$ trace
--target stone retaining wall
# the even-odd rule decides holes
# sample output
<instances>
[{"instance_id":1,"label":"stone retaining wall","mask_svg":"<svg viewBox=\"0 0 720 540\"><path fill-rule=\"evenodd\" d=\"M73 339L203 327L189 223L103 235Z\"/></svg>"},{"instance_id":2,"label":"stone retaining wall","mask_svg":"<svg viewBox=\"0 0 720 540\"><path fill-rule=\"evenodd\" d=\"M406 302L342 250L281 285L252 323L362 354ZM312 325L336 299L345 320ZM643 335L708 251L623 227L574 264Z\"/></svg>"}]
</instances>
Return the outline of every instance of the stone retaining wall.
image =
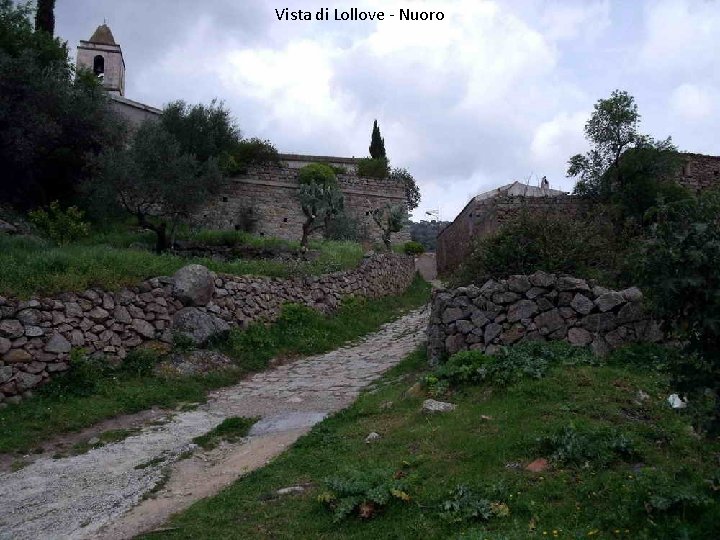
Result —
<instances>
[{"instance_id":1,"label":"stone retaining wall","mask_svg":"<svg viewBox=\"0 0 720 540\"><path fill-rule=\"evenodd\" d=\"M643 293L635 287L620 291L613 291L576 278L538 272L528 276L514 276L499 281L489 280L482 287L472 286L434 292L428 335L428 355L431 362L436 363L459 351L471 349L492 353L502 346L530 340L564 340L578 346L590 346L596 354L602 355L626 343L638 341L658 342L664 339L658 323L648 316L642 305Z\"/></svg>"},{"instance_id":2,"label":"stone retaining wall","mask_svg":"<svg viewBox=\"0 0 720 540\"><path fill-rule=\"evenodd\" d=\"M132 348L149 341L172 342L176 327L207 323L219 329L260 320L272 321L277 318L284 303L297 303L326 312L334 310L343 298L351 295L371 298L399 294L407 289L415 275L413 259L402 255L389 254L369 256L354 270L303 278L287 279L246 276L216 275L197 265L180 270L174 277L160 277L147 280L136 287L126 288L114 292L92 289L79 293L65 293L53 298L43 298L21 301L0 297L0 402L17 402L23 394L44 383L54 374L68 369L71 348L82 348L91 354L103 354L110 358L123 359ZM177 275L187 276L190 268L207 280L206 292L188 294L188 284L179 285Z\"/></svg>"}]
</instances>

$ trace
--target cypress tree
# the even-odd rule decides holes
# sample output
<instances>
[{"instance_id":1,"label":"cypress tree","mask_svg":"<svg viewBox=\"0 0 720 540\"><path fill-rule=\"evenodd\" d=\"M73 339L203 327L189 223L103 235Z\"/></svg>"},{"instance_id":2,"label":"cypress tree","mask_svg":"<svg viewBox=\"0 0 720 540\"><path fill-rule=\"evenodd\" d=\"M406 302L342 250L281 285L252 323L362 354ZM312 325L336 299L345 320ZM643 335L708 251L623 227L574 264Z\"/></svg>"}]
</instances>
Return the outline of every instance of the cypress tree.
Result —
<instances>
[{"instance_id":1,"label":"cypress tree","mask_svg":"<svg viewBox=\"0 0 720 540\"><path fill-rule=\"evenodd\" d=\"M54 9L55 5L55 0L38 0L37 3L35 26L36 31L44 31L51 35L54 35L55 23Z\"/></svg>"},{"instance_id":2,"label":"cypress tree","mask_svg":"<svg viewBox=\"0 0 720 540\"><path fill-rule=\"evenodd\" d=\"M386 152L384 142L384 140L381 136L380 130L378 126L377 119L374 122L371 139L371 143L369 148L370 156L374 159L379 159L386 158Z\"/></svg>"}]
</instances>

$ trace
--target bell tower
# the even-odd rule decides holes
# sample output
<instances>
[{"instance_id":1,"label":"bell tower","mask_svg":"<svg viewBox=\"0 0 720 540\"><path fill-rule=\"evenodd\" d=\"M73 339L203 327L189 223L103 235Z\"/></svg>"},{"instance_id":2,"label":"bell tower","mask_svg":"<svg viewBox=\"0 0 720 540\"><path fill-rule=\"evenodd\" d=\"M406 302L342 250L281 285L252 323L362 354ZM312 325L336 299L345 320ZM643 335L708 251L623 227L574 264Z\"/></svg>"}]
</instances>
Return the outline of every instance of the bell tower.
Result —
<instances>
[{"instance_id":1,"label":"bell tower","mask_svg":"<svg viewBox=\"0 0 720 540\"><path fill-rule=\"evenodd\" d=\"M107 24L102 24L95 31L88 41L80 41L77 50L77 68L90 70L94 75L100 79L105 89L112 94L124 96L125 90L125 65L120 45L116 43L113 35Z\"/></svg>"}]
</instances>

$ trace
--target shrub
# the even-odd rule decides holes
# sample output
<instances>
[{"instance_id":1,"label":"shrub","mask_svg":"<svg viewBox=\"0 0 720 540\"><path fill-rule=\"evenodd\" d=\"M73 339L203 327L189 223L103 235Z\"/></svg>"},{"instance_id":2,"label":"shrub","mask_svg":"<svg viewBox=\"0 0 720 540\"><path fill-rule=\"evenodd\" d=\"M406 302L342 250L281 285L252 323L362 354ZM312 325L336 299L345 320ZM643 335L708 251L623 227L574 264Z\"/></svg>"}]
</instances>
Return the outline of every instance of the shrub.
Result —
<instances>
[{"instance_id":1,"label":"shrub","mask_svg":"<svg viewBox=\"0 0 720 540\"><path fill-rule=\"evenodd\" d=\"M362 158L358 160L357 167L357 174L362 177L381 178L379 179L387 178L389 174L389 163L387 158Z\"/></svg>"},{"instance_id":2,"label":"shrub","mask_svg":"<svg viewBox=\"0 0 720 540\"><path fill-rule=\"evenodd\" d=\"M685 354L676 358L671 367L678 390L691 397L690 402L706 402L708 397L715 402L713 415L708 426L713 431L720 429L720 301L720 192L708 192L697 198L661 207L658 213L658 223L653 227L651 237L644 247L642 262L639 271L640 282L645 285L656 314L681 340L686 341Z\"/></svg>"},{"instance_id":3,"label":"shrub","mask_svg":"<svg viewBox=\"0 0 720 540\"><path fill-rule=\"evenodd\" d=\"M510 515L510 511L507 504L501 502L493 501L465 485L457 485L449 494L450 498L444 501L441 505L441 516L446 520L453 523L460 523L478 521L488 521L497 517L506 517Z\"/></svg>"},{"instance_id":4,"label":"shrub","mask_svg":"<svg viewBox=\"0 0 720 540\"><path fill-rule=\"evenodd\" d=\"M50 240L59 245L64 245L89 235L90 231L90 227L89 223L83 221L84 213L75 206L68 207L66 210L62 210L58 201L52 202L47 210L43 209L36 210L29 213L29 218L32 224L36 227Z\"/></svg>"},{"instance_id":5,"label":"shrub","mask_svg":"<svg viewBox=\"0 0 720 540\"><path fill-rule=\"evenodd\" d=\"M324 233L326 239L337 240L358 241L362 239L366 234L358 220L344 212L341 212L330 219Z\"/></svg>"},{"instance_id":6,"label":"shrub","mask_svg":"<svg viewBox=\"0 0 720 540\"><path fill-rule=\"evenodd\" d=\"M119 366L119 371L127 374L131 376L141 377L151 375L155 366L156 366L160 359L158 352L149 348L138 348L129 352L126 357Z\"/></svg>"},{"instance_id":7,"label":"shrub","mask_svg":"<svg viewBox=\"0 0 720 540\"><path fill-rule=\"evenodd\" d=\"M527 378L543 378L551 367L561 365L566 366L597 363L598 359L585 349L574 347L564 342L527 342L508 348L503 348L493 356L474 350L458 352L437 368L425 381L432 392L439 393L442 388L487 382L502 386L506 386Z\"/></svg>"},{"instance_id":8,"label":"shrub","mask_svg":"<svg viewBox=\"0 0 720 540\"><path fill-rule=\"evenodd\" d=\"M83 349L73 349L70 355L68 371L54 378L46 385L41 390L43 394L51 396L90 396L96 392L101 381L112 369L104 357L88 356Z\"/></svg>"},{"instance_id":9,"label":"shrub","mask_svg":"<svg viewBox=\"0 0 720 540\"><path fill-rule=\"evenodd\" d=\"M404 244L403 249L404 253L408 255L417 255L421 254L425 252L425 248L421 243L414 241L409 241Z\"/></svg>"},{"instance_id":10,"label":"shrub","mask_svg":"<svg viewBox=\"0 0 720 540\"><path fill-rule=\"evenodd\" d=\"M626 460L636 460L640 458L634 447L633 441L624 434L615 430L605 431L601 430L579 429L571 424L562 428L553 434L538 439L538 451L549 456L551 461L559 465L574 466L586 466L590 464L598 466L603 466L619 459Z\"/></svg>"},{"instance_id":11,"label":"shrub","mask_svg":"<svg viewBox=\"0 0 720 540\"><path fill-rule=\"evenodd\" d=\"M308 185L313 183L323 186L333 186L337 184L336 176L335 173L331 167L325 164L319 163L311 163L300 168L298 172L298 179L301 184Z\"/></svg>"},{"instance_id":12,"label":"shrub","mask_svg":"<svg viewBox=\"0 0 720 540\"><path fill-rule=\"evenodd\" d=\"M615 281L618 276L627 241L622 235L616 235L611 222L601 216L590 219L569 216L554 212L532 212L524 208L517 216L503 226L494 234L478 241L468 259L451 279L454 284L463 285L473 282L483 282L490 278L497 278L515 274L527 274L542 270L553 273L563 273L586 277L605 276L604 281Z\"/></svg>"},{"instance_id":13,"label":"shrub","mask_svg":"<svg viewBox=\"0 0 720 540\"><path fill-rule=\"evenodd\" d=\"M394 474L392 470L386 469L372 469L370 470L350 470L341 476L330 477L323 480L328 490L318 496L318 501L323 503L333 511L335 522L341 521L355 512L363 519L370 519L380 510L394 500L406 502L411 499L407 493L408 482L397 477L402 475Z\"/></svg>"}]
</instances>

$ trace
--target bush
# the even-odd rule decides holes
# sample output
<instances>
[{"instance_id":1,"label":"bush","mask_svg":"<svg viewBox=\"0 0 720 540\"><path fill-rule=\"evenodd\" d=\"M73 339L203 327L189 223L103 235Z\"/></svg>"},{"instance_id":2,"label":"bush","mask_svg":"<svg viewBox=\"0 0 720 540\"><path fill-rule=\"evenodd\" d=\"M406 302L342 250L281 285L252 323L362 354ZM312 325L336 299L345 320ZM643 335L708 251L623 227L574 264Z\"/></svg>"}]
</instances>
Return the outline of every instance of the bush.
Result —
<instances>
[{"instance_id":1,"label":"bush","mask_svg":"<svg viewBox=\"0 0 720 540\"><path fill-rule=\"evenodd\" d=\"M333 216L326 227L324 233L326 239L343 241L361 241L367 236L367 232L359 221L355 218L343 212Z\"/></svg>"},{"instance_id":2,"label":"bush","mask_svg":"<svg viewBox=\"0 0 720 540\"><path fill-rule=\"evenodd\" d=\"M94 356L88 356L83 349L73 349L70 354L69 367L68 371L54 378L42 388L41 393L50 396L89 396L95 394L99 384L112 370L105 358Z\"/></svg>"},{"instance_id":3,"label":"bush","mask_svg":"<svg viewBox=\"0 0 720 540\"><path fill-rule=\"evenodd\" d=\"M246 174L249 166L255 166L279 162L279 157L278 152L274 145L269 141L256 138L244 139L232 144L228 151L220 155L220 164L221 168L225 174L229 175Z\"/></svg>"},{"instance_id":4,"label":"bush","mask_svg":"<svg viewBox=\"0 0 720 540\"><path fill-rule=\"evenodd\" d=\"M333 511L335 522L341 521L356 511L362 519L370 519L380 510L394 500L406 502L410 500L410 496L407 494L408 482L397 477L390 469L375 469L373 470L350 470L343 475L326 478L324 482L327 488L325 492L318 496L318 501L323 503Z\"/></svg>"},{"instance_id":5,"label":"bush","mask_svg":"<svg viewBox=\"0 0 720 540\"><path fill-rule=\"evenodd\" d=\"M667 328L687 343L684 355L678 357L671 367L678 390L690 397L690 402L706 402L708 398L715 402L713 415L708 426L713 431L720 430L720 322L720 192L708 192L696 198L661 207L658 211L658 222L653 228L651 237L644 246L642 261L639 271L640 282L645 285L657 317L665 322Z\"/></svg>"},{"instance_id":6,"label":"bush","mask_svg":"<svg viewBox=\"0 0 720 540\"><path fill-rule=\"evenodd\" d=\"M81 238L89 236L90 231L90 227L89 223L83 221L84 213L75 206L68 207L66 210L62 210L58 201L52 202L47 210L43 209L36 210L29 213L29 220L49 239L57 245L65 245Z\"/></svg>"},{"instance_id":7,"label":"bush","mask_svg":"<svg viewBox=\"0 0 720 540\"><path fill-rule=\"evenodd\" d=\"M558 465L571 466L605 466L619 459L627 461L640 459L632 440L622 433L615 430L599 431L601 430L579 429L571 424L559 430L555 433L538 439L539 452L550 457L551 461Z\"/></svg>"},{"instance_id":8,"label":"bush","mask_svg":"<svg viewBox=\"0 0 720 540\"><path fill-rule=\"evenodd\" d=\"M449 494L450 498L444 501L441 505L441 516L446 520L453 523L458 523L484 521L488 521L497 517L506 517L510 515L510 511L506 503L494 501L465 485L457 485Z\"/></svg>"},{"instance_id":9,"label":"bush","mask_svg":"<svg viewBox=\"0 0 720 540\"><path fill-rule=\"evenodd\" d=\"M316 184L322 186L332 186L337 184L336 176L334 171L330 166L320 163L311 163L300 168L298 172L298 179L301 184L305 185Z\"/></svg>"},{"instance_id":10,"label":"bush","mask_svg":"<svg viewBox=\"0 0 720 540\"><path fill-rule=\"evenodd\" d=\"M425 248L421 243L414 241L409 241L404 244L403 249L404 253L408 255L417 255L421 254L425 252Z\"/></svg>"},{"instance_id":11,"label":"bush","mask_svg":"<svg viewBox=\"0 0 720 540\"><path fill-rule=\"evenodd\" d=\"M456 285L465 285L472 282L481 283L490 278L499 278L515 274L527 274L542 270L553 273L564 273L583 277L596 278L602 276L604 282L615 282L621 275L620 269L625 260L626 238L617 235L610 221L602 216L586 219L560 214L556 212L533 212L524 209L514 219L503 225L495 234L479 239L467 260L450 280Z\"/></svg>"},{"instance_id":12,"label":"bush","mask_svg":"<svg viewBox=\"0 0 720 540\"><path fill-rule=\"evenodd\" d=\"M564 342L527 342L508 348L503 348L493 356L474 350L458 352L437 368L425 381L433 393L440 394L449 387L486 382L502 386L507 386L526 378L540 379L545 376L549 369L554 366L568 366L586 364L594 364L599 361L588 350L572 346Z\"/></svg>"},{"instance_id":13,"label":"bush","mask_svg":"<svg viewBox=\"0 0 720 540\"><path fill-rule=\"evenodd\" d=\"M389 163L387 158L379 158L375 159L371 158L362 158L358 160L357 167L357 174L362 177L380 178L381 179L387 178L389 174Z\"/></svg>"}]
</instances>

